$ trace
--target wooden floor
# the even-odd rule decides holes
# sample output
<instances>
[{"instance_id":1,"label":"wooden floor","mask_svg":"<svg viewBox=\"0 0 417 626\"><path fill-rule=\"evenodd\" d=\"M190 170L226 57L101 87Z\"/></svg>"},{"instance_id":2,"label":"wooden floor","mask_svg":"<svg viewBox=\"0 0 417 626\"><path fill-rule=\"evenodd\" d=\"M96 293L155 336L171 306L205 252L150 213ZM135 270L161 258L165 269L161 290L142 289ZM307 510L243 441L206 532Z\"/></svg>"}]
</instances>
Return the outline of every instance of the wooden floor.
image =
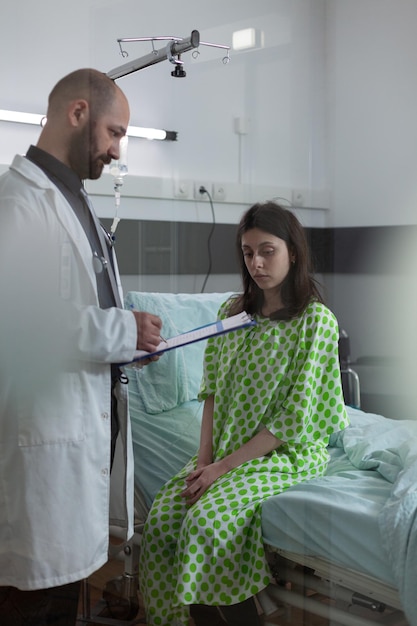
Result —
<instances>
[{"instance_id":1,"label":"wooden floor","mask_svg":"<svg viewBox=\"0 0 417 626\"><path fill-rule=\"evenodd\" d=\"M123 561L116 560L110 561L89 579L89 589L91 610L90 614L84 612L83 601L80 601L78 626L97 626L105 624L112 626L133 626L146 624L143 607L139 593L135 593L132 601L121 606L117 598L108 595L109 589L108 583L122 576L124 569ZM267 618L268 624L279 626L337 626L336 621L330 621L294 607L283 607ZM374 616L376 623L388 623L392 626L407 626L407 622L403 618L385 621L388 617L384 614ZM326 603L327 599L316 594L314 598ZM106 588L107 592L107 602L103 602L103 592ZM368 611L364 615L367 619L371 619ZM190 619L190 626L194 626L194 622ZM126 611L134 614L126 616Z\"/></svg>"}]
</instances>

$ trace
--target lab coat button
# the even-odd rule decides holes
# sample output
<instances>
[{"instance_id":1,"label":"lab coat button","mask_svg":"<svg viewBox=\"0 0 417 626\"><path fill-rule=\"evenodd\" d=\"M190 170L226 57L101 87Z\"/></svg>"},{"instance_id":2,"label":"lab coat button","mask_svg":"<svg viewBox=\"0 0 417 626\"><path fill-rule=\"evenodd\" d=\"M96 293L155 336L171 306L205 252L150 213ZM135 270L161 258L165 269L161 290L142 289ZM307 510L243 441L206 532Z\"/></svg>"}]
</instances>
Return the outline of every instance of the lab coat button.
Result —
<instances>
[{"instance_id":1,"label":"lab coat button","mask_svg":"<svg viewBox=\"0 0 417 626\"><path fill-rule=\"evenodd\" d=\"M103 412L101 415L101 416L103 420L107 420L109 418L109 414L107 412Z\"/></svg>"},{"instance_id":2,"label":"lab coat button","mask_svg":"<svg viewBox=\"0 0 417 626\"><path fill-rule=\"evenodd\" d=\"M108 474L108 468L103 468L101 471L102 476L107 476Z\"/></svg>"}]
</instances>

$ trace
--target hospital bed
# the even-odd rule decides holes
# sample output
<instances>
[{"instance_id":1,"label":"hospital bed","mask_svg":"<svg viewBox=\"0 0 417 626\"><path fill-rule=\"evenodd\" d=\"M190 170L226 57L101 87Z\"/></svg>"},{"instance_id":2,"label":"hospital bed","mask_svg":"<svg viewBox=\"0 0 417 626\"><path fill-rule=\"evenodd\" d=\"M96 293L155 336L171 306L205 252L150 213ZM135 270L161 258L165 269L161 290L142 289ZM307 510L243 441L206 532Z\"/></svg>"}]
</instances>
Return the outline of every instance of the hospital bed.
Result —
<instances>
[{"instance_id":1,"label":"hospital bed","mask_svg":"<svg viewBox=\"0 0 417 626\"><path fill-rule=\"evenodd\" d=\"M296 486L264 502L262 509L263 534L271 569L271 585L257 597L267 626L271 615L284 611L279 623L285 624L287 613L295 607L327 618L331 624L365 626L376 622L401 626L406 624L417 625L417 514L417 421L394 420L361 411L359 407L360 397L355 373L351 371L345 340L341 345L341 364L349 389L348 408L351 424L346 430L332 436L329 444L330 462L326 475ZM139 370L127 367L135 462L136 507L138 519L136 540L127 545L126 574L128 580L135 578L142 525L156 492L197 451L202 408L197 399L202 370L204 341L165 353L159 361ZM130 292L126 298L126 306L154 312L163 319L163 336L173 336L214 320L219 306L230 294L165 294Z\"/></svg>"}]
</instances>

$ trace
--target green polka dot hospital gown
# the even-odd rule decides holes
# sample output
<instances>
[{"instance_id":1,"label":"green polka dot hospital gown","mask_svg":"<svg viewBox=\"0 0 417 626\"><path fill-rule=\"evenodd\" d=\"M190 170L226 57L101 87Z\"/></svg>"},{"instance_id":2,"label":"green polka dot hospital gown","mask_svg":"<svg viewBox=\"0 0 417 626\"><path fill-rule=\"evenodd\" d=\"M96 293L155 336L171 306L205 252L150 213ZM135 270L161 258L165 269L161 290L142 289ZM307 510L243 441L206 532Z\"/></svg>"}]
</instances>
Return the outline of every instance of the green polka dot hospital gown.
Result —
<instances>
[{"instance_id":1,"label":"green polka dot hospital gown","mask_svg":"<svg viewBox=\"0 0 417 626\"><path fill-rule=\"evenodd\" d=\"M327 445L330 434L347 427L348 421L342 393L338 357L338 326L335 317L323 304L312 301L300 316L292 320L276 321L256 316L256 326L231 332L208 340L204 360L204 373L200 391L200 401L214 394L213 437L213 460L217 461L236 450L264 427L285 443L267 455L247 462L217 479L196 503L188 507L180 494L186 487L185 478L196 467L197 455L161 489L155 499L146 522L142 538L139 575L149 626L189 626L189 604L224 605L238 603L257 593L270 583L270 575L264 554L261 525L261 506L263 501L300 482L322 475L326 470L328 459ZM220 317L226 316L224 303L220 310Z\"/></svg>"}]
</instances>

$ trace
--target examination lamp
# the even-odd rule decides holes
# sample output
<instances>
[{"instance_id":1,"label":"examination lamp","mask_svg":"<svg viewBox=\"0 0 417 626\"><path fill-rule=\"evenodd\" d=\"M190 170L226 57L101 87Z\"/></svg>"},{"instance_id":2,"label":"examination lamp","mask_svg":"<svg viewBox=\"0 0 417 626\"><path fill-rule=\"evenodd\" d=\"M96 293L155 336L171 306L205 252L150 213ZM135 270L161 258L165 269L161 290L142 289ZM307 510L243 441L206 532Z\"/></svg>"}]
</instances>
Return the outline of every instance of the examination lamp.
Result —
<instances>
[{"instance_id":1,"label":"examination lamp","mask_svg":"<svg viewBox=\"0 0 417 626\"><path fill-rule=\"evenodd\" d=\"M132 137L143 138L153 140L163 140L176 141L178 135L176 131L170 131L161 129L133 126L128 126L126 134ZM45 115L5 110L0 109L0 121L4 121L17 123L21 123L44 126L46 119Z\"/></svg>"}]
</instances>

